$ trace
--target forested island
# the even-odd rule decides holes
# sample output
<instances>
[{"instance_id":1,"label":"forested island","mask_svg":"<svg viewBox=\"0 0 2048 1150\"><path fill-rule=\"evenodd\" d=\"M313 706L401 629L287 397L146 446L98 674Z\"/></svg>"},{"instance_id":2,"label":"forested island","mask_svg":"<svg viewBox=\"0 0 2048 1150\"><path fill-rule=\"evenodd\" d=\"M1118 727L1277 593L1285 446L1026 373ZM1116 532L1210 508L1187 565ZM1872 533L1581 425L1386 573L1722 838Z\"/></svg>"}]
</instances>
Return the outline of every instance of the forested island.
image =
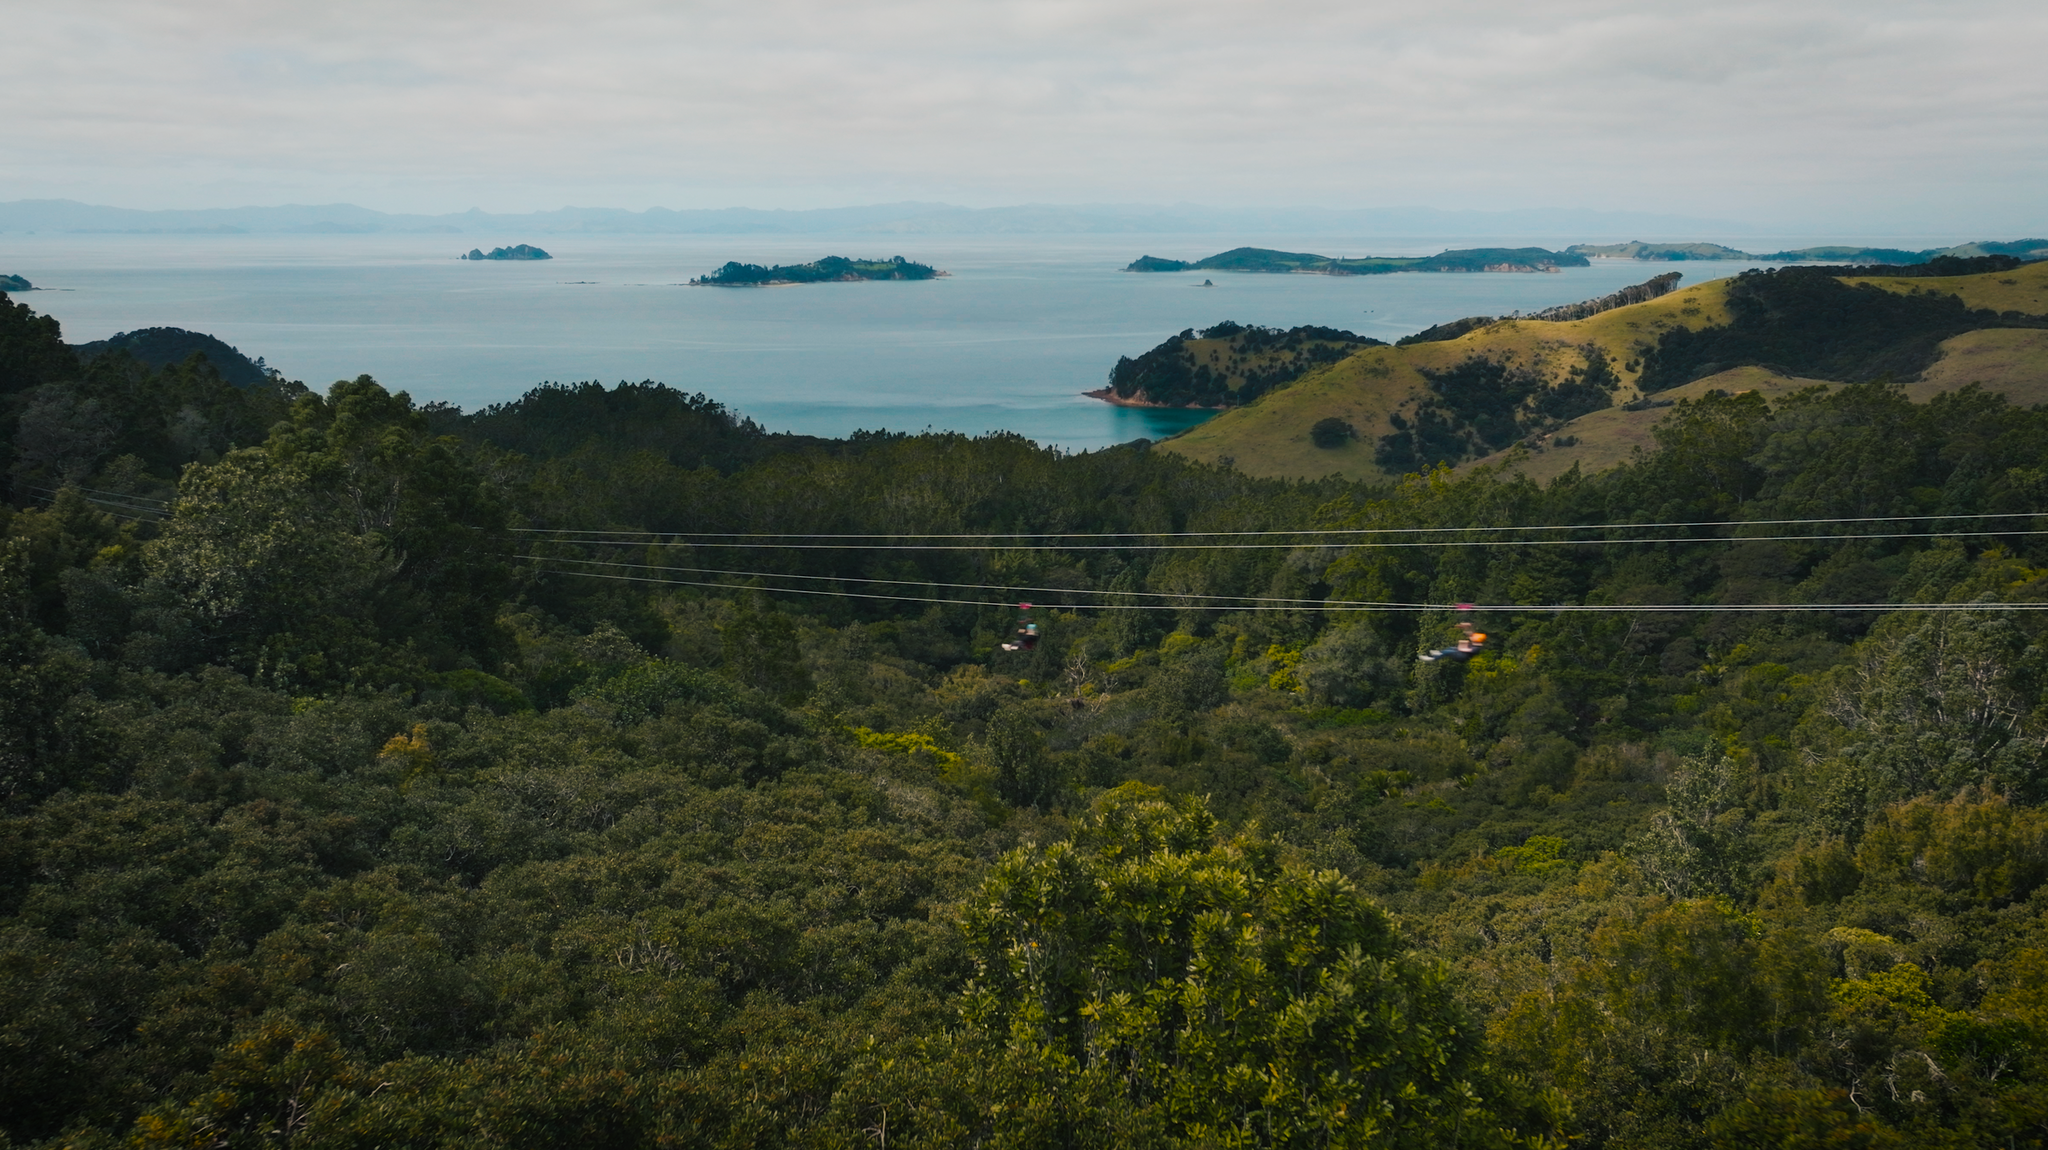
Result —
<instances>
[{"instance_id":1,"label":"forested island","mask_svg":"<svg viewBox=\"0 0 2048 1150\"><path fill-rule=\"evenodd\" d=\"M495 248L487 253L478 248L474 248L460 258L466 260L531 261L552 259L551 254L542 249L528 244L520 244L515 246Z\"/></svg>"},{"instance_id":2,"label":"forested island","mask_svg":"<svg viewBox=\"0 0 2048 1150\"><path fill-rule=\"evenodd\" d=\"M884 280L929 280L946 274L928 265L909 261L900 255L886 260L860 260L829 256L807 264L766 266L729 261L715 272L689 281L695 286L754 287L837 282L854 282Z\"/></svg>"},{"instance_id":3,"label":"forested island","mask_svg":"<svg viewBox=\"0 0 2048 1150\"><path fill-rule=\"evenodd\" d=\"M203 356L154 367L115 347L82 362L53 320L0 296L0 392L8 489L0 530L0 1140L21 1147L856 1147L1425 1147L2024 1147L2048 1139L2048 478L2048 412L1967 388L1918 405L1885 379L1784 395L1712 394L1670 406L1646 451L1544 486L1491 469L1357 481L1260 479L1143 444L1067 454L1006 434L777 437L712 400L651 383L551 385L473 413L356 380L233 386ZM1659 380L1744 353L1842 372L1906 360L1946 320L1929 310L1896 345L1827 326L1822 304L1863 301L1862 287L1800 274L1750 281L1758 317L1658 349ZM1464 622L1488 636L1470 660L1419 661ZM1631 307L1724 315L1700 287ZM1027 599L1040 640L1005 652Z\"/></svg>"},{"instance_id":4,"label":"forested island","mask_svg":"<svg viewBox=\"0 0 2048 1150\"><path fill-rule=\"evenodd\" d=\"M1569 266L1590 266L1584 255L1537 248L1489 248L1449 250L1432 257L1381 257L1339 258L1250 247L1241 247L1196 261L1180 261L1144 255L1123 270L1147 273L1199 270L1340 275L1369 275L1402 272L1541 272Z\"/></svg>"},{"instance_id":5,"label":"forested island","mask_svg":"<svg viewBox=\"0 0 2048 1150\"><path fill-rule=\"evenodd\" d=\"M37 290L27 279L19 275L7 274L0 274L0 292L16 293Z\"/></svg>"}]
</instances>

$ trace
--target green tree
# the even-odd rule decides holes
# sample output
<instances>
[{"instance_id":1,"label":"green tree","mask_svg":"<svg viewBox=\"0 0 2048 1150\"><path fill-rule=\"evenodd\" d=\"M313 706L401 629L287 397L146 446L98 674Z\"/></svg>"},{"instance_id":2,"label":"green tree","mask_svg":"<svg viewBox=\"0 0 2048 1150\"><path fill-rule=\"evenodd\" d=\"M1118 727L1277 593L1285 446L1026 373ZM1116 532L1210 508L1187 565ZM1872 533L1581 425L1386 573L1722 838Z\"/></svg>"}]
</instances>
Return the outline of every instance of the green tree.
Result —
<instances>
[{"instance_id":1,"label":"green tree","mask_svg":"<svg viewBox=\"0 0 2048 1150\"><path fill-rule=\"evenodd\" d=\"M304 395L293 404L291 429L275 432L265 447L274 459L300 472L309 499L338 518L342 529L369 544L391 569L371 603L378 628L387 641L414 643L435 663L443 666L506 654L509 644L496 623L497 608L511 592L511 555L503 493L451 438L433 435L427 418L404 392L390 393L368 376L334 384L326 397Z\"/></svg>"},{"instance_id":2,"label":"green tree","mask_svg":"<svg viewBox=\"0 0 2048 1150\"><path fill-rule=\"evenodd\" d=\"M1044 735L1025 708L1011 703L998 709L988 722L985 743L986 752L996 773L998 791L1006 801L1018 806L1049 807L1058 797L1063 785L1057 767L1049 752Z\"/></svg>"},{"instance_id":3,"label":"green tree","mask_svg":"<svg viewBox=\"0 0 2048 1150\"><path fill-rule=\"evenodd\" d=\"M1335 417L1330 417L1317 421L1312 427L1310 437L1316 448L1333 449L1341 446L1357 437L1356 428L1348 421Z\"/></svg>"},{"instance_id":4,"label":"green tree","mask_svg":"<svg viewBox=\"0 0 2048 1150\"><path fill-rule=\"evenodd\" d=\"M799 643L797 628L790 618L774 609L772 605L742 601L733 615L720 625L725 668L732 679L790 705L805 699L815 687Z\"/></svg>"},{"instance_id":5,"label":"green tree","mask_svg":"<svg viewBox=\"0 0 2048 1150\"><path fill-rule=\"evenodd\" d=\"M37 315L27 304L15 303L0 292L0 396L23 391L41 384L75 377L78 369L75 355L63 341L59 324L54 317Z\"/></svg>"},{"instance_id":6,"label":"green tree","mask_svg":"<svg viewBox=\"0 0 2048 1150\"><path fill-rule=\"evenodd\" d=\"M1071 1136L1147 1111L1174 1137L1205 1144L1255 1146L1454 1146L1541 1141L1507 1130L1486 1083L1478 1029L1456 1007L1442 967L1405 951L1389 919L1342 876L1284 862L1276 845L1250 836L1222 839L1205 804L1132 784L1104 796L1068 843L1017 851L1001 861L966 908L963 924L976 971L963 1008L969 1036L1007 1066L1031 1073L995 1088L998 1102L1102 1099L1103 1111L1070 1107L1050 1125ZM1011 1121L999 1105L985 1112L992 1129Z\"/></svg>"},{"instance_id":7,"label":"green tree","mask_svg":"<svg viewBox=\"0 0 2048 1150\"><path fill-rule=\"evenodd\" d=\"M245 672L264 671L303 686L331 682L364 657L371 630L369 606L391 567L371 540L348 530L334 510L314 495L307 473L260 450L237 451L213 466L196 466L187 470L171 520L144 552L145 579L139 591L145 630L129 647L138 660L170 670L215 661Z\"/></svg>"},{"instance_id":8,"label":"green tree","mask_svg":"<svg viewBox=\"0 0 2048 1150\"><path fill-rule=\"evenodd\" d=\"M0 811L42 799L60 789L107 781L114 772L107 737L97 717L97 709L84 689L90 667L82 657L55 647L35 623L28 587L28 547L23 540L11 540L0 553Z\"/></svg>"}]
</instances>

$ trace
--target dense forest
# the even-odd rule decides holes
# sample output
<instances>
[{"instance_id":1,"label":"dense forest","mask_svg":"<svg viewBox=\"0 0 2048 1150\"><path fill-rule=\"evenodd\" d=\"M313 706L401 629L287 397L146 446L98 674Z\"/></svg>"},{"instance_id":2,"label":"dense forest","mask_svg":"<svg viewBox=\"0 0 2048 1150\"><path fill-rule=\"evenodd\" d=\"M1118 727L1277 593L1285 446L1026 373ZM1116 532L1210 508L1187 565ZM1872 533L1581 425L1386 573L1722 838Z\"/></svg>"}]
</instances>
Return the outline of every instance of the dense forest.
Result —
<instances>
[{"instance_id":1,"label":"dense forest","mask_svg":"<svg viewBox=\"0 0 2048 1150\"><path fill-rule=\"evenodd\" d=\"M1008 435L776 437L712 401L655 384L548 386L479 413L419 403L364 376L318 392L278 379L236 388L201 356L155 368L115 348L81 363L50 319L0 298L0 386L9 488L0 536L0 1147L2026 1146L2048 1144L2048 416L1969 389L1916 406L1882 380L1768 403L1755 394L1677 403L1633 463L1548 484L1440 469L1378 484L1260 481L1133 445L1070 455ZM1490 636L1470 661L1419 662L1465 620ZM1025 600L1043 638L1005 652Z\"/></svg>"}]
</instances>

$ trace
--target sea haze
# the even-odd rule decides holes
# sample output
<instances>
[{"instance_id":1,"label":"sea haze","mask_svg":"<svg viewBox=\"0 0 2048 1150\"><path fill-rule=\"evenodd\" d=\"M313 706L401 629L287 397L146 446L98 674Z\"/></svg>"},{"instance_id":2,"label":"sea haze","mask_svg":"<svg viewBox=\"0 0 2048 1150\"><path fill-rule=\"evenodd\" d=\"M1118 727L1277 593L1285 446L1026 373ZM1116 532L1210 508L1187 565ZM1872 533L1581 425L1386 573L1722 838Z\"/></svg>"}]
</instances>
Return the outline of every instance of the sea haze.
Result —
<instances>
[{"instance_id":1,"label":"sea haze","mask_svg":"<svg viewBox=\"0 0 2048 1150\"><path fill-rule=\"evenodd\" d=\"M1118 356L1135 356L1176 332L1229 320L1282 327L1318 323L1388 340L1460 316L1528 311L1597 296L1668 270L1683 271L1688 285L1735 273L1750 264L1604 261L1554 274L1409 274L1363 277L1121 272L1139 254L1194 260L1234 245L1215 236L705 236L191 235L0 235L0 272L24 275L41 289L19 299L58 319L73 344L149 326L171 326L209 333L313 386L365 373L416 398L476 407L513 398L541 381L652 379L706 394L773 429L839 437L858 429L1010 431L1076 451L1175 433L1207 413L1119 409L1079 395L1103 383ZM731 290L683 286L729 259L763 263L901 255L951 272L941 280ZM1257 236L1257 246L1344 256L1433 254L1447 247L1531 245L1513 236L1383 240L1338 236ZM556 256L545 262L461 262L464 250L534 241Z\"/></svg>"}]
</instances>

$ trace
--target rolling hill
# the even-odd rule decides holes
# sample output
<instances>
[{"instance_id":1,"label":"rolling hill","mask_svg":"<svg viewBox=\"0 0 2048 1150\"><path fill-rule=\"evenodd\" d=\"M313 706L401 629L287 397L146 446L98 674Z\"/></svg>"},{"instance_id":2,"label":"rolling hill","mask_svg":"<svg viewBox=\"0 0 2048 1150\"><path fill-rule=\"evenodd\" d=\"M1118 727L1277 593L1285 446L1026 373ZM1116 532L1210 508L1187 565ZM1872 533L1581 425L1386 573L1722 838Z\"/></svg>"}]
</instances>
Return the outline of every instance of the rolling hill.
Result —
<instances>
[{"instance_id":1,"label":"rolling hill","mask_svg":"<svg viewBox=\"0 0 2048 1150\"><path fill-rule=\"evenodd\" d=\"M1822 268L1769 273L1784 280L1724 279L1678 290L1660 298L1565 322L1512 318L1487 323L1454 339L1366 349L1162 443L1160 449L1267 478L1379 477L1444 462L1507 462L1535 478L1618 463L1647 438L1665 403L1715 390L1781 392L1892 373L1916 400L1974 382L2023 404L2048 402L2048 310L2048 261L2000 272L1954 277L1829 276ZM1356 435L1331 447L1314 446L1310 430L1328 418L1349 423ZM1816 367L1750 354L1760 348L1808 356ZM1851 331L1854 338L1813 343L1816 330ZM1891 313L1901 306L1927 322L1917 329ZM1785 288L1759 304L1758 286ZM1624 410L1647 394L1655 406ZM1787 333L1806 341L1785 352ZM1888 302L1870 290L1911 299Z\"/></svg>"}]
</instances>

